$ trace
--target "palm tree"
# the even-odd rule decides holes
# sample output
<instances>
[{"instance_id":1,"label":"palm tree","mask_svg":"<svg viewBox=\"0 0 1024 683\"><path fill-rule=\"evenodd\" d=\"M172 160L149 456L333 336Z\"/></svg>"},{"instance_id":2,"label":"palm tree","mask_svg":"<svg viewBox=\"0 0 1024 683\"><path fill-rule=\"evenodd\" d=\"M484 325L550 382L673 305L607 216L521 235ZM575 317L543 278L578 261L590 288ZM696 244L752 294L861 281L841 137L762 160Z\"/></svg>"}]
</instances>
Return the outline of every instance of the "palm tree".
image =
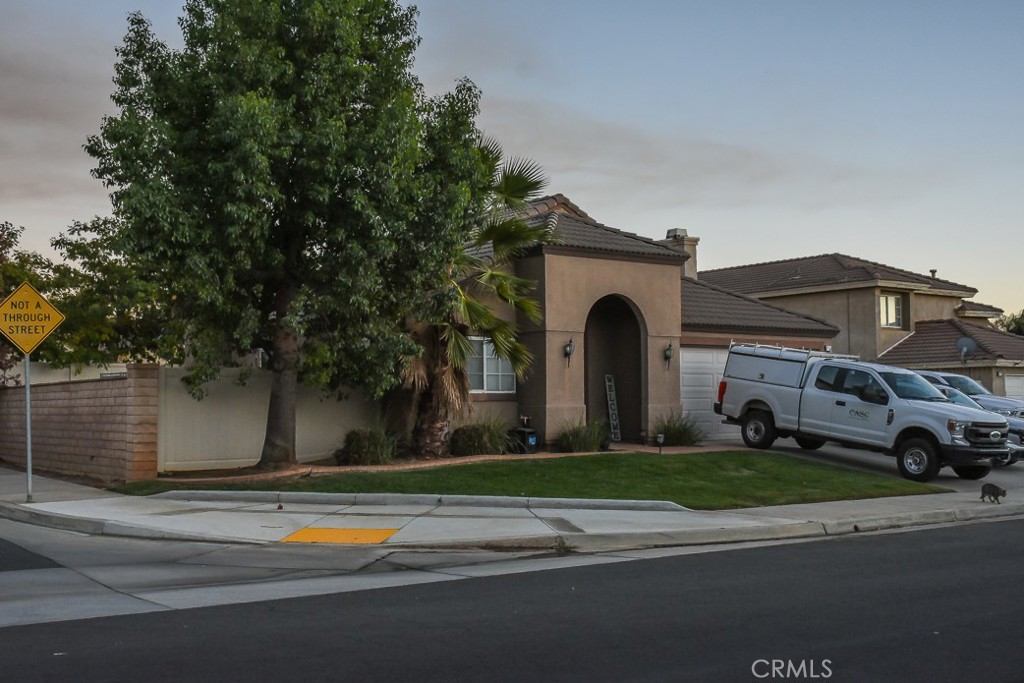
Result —
<instances>
[{"instance_id":1,"label":"palm tree","mask_svg":"<svg viewBox=\"0 0 1024 683\"><path fill-rule=\"evenodd\" d=\"M451 421L465 412L469 404L470 382L467 367L472 351L471 334L489 339L498 357L507 360L518 378L523 378L532 361L532 353L519 341L517 325L496 315L493 304L500 301L531 321L538 322L541 316L539 303L529 296L536 283L516 276L510 270L510 263L527 248L550 239L550 229L545 225L530 225L524 218L524 210L528 202L539 196L548 181L540 167L529 159L515 158L505 160L501 146L490 137L480 141L480 152L490 179L486 192L483 214L472 228L471 241L454 259L444 288L434 293L435 314L408 324L410 334L422 349L421 355L408 358L402 373L405 387L413 390L413 405L416 417L413 433L413 445L418 457L434 458L448 456Z\"/></svg>"}]
</instances>

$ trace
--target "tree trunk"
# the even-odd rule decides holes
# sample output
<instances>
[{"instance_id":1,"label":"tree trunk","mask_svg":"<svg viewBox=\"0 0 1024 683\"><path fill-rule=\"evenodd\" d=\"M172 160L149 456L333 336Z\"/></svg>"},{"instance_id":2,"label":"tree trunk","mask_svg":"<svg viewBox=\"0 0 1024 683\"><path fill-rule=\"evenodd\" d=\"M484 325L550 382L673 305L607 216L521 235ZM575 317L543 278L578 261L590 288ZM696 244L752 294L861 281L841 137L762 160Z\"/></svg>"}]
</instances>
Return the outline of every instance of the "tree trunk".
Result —
<instances>
[{"instance_id":1,"label":"tree trunk","mask_svg":"<svg viewBox=\"0 0 1024 683\"><path fill-rule=\"evenodd\" d=\"M426 459L444 458L450 455L449 448L451 420L447 410L436 407L429 388L420 398L415 427L413 433L414 446L418 457Z\"/></svg>"},{"instance_id":2,"label":"tree trunk","mask_svg":"<svg viewBox=\"0 0 1024 683\"><path fill-rule=\"evenodd\" d=\"M280 297L270 362L273 378L264 443L258 467L269 469L281 469L296 462L296 407L299 361L299 342L296 333L288 329L284 323L291 297L283 295Z\"/></svg>"}]
</instances>

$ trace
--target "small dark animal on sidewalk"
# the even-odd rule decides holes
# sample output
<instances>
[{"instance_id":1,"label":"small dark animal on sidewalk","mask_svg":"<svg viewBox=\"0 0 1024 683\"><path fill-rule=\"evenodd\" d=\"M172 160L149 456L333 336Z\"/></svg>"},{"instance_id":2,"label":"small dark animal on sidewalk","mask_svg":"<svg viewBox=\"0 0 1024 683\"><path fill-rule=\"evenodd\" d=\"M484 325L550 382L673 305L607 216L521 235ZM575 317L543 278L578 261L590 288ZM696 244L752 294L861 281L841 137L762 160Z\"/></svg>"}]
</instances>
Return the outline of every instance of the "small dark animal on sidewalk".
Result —
<instances>
[{"instance_id":1,"label":"small dark animal on sidewalk","mask_svg":"<svg viewBox=\"0 0 1024 683\"><path fill-rule=\"evenodd\" d=\"M999 498L1006 496L1006 490L992 483L986 483L982 485L981 492L981 500L985 500L988 499L989 501L999 503Z\"/></svg>"}]
</instances>

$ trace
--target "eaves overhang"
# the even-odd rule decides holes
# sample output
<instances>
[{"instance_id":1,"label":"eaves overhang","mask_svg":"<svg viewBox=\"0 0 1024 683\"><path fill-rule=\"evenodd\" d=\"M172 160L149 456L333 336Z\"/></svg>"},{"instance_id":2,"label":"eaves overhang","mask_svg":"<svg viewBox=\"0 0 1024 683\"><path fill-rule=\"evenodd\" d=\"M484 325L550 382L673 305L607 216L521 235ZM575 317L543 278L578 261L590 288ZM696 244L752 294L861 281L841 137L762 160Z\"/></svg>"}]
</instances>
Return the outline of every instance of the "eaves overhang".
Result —
<instances>
[{"instance_id":1,"label":"eaves overhang","mask_svg":"<svg viewBox=\"0 0 1024 683\"><path fill-rule=\"evenodd\" d=\"M795 328L762 326L726 325L692 325L684 322L682 328L683 334L690 333L753 333L792 337L826 339L833 339L841 331L837 328L830 333L824 330L810 330Z\"/></svg>"},{"instance_id":2,"label":"eaves overhang","mask_svg":"<svg viewBox=\"0 0 1024 683\"><path fill-rule=\"evenodd\" d=\"M556 255L605 260L611 260L644 263L652 263L662 265L671 265L681 267L688 258L688 254L668 250L663 254L639 254L614 250L608 250L552 244L544 244L527 251L525 255L528 256L541 254L546 255Z\"/></svg>"},{"instance_id":3,"label":"eaves overhang","mask_svg":"<svg viewBox=\"0 0 1024 683\"><path fill-rule=\"evenodd\" d=\"M940 296L947 296L963 298L975 295L975 290L959 290L937 289L924 284L887 280L867 280L861 281L779 289L763 290L747 294L756 298L764 298L813 294L826 292L860 290L867 289L880 289L890 291L905 291Z\"/></svg>"}]
</instances>

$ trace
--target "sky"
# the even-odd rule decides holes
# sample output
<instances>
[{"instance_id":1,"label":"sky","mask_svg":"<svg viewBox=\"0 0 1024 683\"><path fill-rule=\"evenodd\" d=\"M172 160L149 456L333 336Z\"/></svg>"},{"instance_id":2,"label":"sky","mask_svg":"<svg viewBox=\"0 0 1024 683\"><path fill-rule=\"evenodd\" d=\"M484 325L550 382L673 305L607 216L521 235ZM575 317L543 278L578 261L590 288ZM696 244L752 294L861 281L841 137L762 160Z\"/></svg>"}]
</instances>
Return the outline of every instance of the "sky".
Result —
<instances>
[{"instance_id":1,"label":"sky","mask_svg":"<svg viewBox=\"0 0 1024 683\"><path fill-rule=\"evenodd\" d=\"M452 89L459 78L470 78L483 92L480 128L500 141L507 155L528 157L546 169L550 193L562 193L600 223L655 239L678 227L699 238L698 266L701 270L838 252L961 283L980 290L974 300L1015 313L1024 309L1024 276L1014 257L1024 230L1024 0L522 0L419 0L419 48L414 69L430 94ZM141 10L165 43L180 46L180 0L0 0L0 220L26 227L21 246L54 256L48 241L74 222L110 213L105 188L89 174L93 161L81 150L87 136L98 132L103 114L112 114L114 50L124 36L128 11Z\"/></svg>"}]
</instances>

